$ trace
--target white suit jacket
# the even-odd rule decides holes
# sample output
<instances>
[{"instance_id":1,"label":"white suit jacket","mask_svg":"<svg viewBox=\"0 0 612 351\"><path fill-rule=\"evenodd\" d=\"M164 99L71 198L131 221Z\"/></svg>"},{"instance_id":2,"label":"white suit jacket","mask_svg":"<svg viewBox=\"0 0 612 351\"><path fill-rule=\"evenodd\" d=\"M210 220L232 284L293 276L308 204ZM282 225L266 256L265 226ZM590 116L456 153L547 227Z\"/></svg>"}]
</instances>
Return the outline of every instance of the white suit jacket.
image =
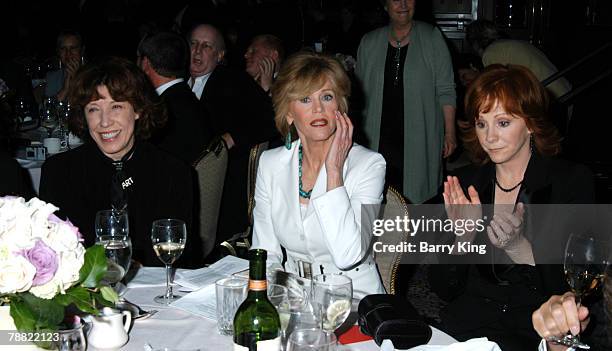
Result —
<instances>
[{"instance_id":1,"label":"white suit jacket","mask_svg":"<svg viewBox=\"0 0 612 351\"><path fill-rule=\"evenodd\" d=\"M298 157L299 139L292 144L291 150L281 147L264 152L260 159L256 182L254 218L253 247L267 250L269 262L280 264L282 259L281 245L286 249L287 255L285 270L297 274L300 268L300 261L311 263L313 276L322 273L334 273L345 274L352 277L354 296L359 298L368 294L385 293L371 252L372 236L371 224L378 214L379 206L382 201L385 176L385 161L381 155L356 144L350 150L344 165L343 174L344 186L327 191L327 177L324 165L321 170L314 186L306 214L302 221L298 188Z\"/></svg>"}]
</instances>

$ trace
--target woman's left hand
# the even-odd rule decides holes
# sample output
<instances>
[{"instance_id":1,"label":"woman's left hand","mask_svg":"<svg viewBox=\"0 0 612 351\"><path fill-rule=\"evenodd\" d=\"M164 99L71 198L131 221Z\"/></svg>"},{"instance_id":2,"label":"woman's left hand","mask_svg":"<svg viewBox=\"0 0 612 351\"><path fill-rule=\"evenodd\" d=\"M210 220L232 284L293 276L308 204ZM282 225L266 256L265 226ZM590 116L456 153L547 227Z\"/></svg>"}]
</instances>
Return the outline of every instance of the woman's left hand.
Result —
<instances>
[{"instance_id":1,"label":"woman's left hand","mask_svg":"<svg viewBox=\"0 0 612 351\"><path fill-rule=\"evenodd\" d=\"M523 228L524 203L519 203L513 213L502 212L494 215L487 229L488 236L491 242L495 247L506 250L512 248L522 238Z\"/></svg>"},{"instance_id":2,"label":"woman's left hand","mask_svg":"<svg viewBox=\"0 0 612 351\"><path fill-rule=\"evenodd\" d=\"M328 191L338 186L342 186L342 173L344 164L352 145L353 125L346 113L341 113L338 111L335 112L336 124L336 130L333 136L332 144L328 152L325 162L326 171L328 176ZM330 185L330 177L337 178Z\"/></svg>"}]
</instances>

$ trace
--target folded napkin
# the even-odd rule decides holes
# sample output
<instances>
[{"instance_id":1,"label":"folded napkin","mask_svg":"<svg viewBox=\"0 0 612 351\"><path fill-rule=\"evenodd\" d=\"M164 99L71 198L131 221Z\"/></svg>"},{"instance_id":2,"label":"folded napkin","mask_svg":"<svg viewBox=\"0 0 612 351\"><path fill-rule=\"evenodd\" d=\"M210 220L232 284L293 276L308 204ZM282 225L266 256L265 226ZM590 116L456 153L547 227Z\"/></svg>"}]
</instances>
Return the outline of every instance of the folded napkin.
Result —
<instances>
[{"instance_id":1,"label":"folded napkin","mask_svg":"<svg viewBox=\"0 0 612 351\"><path fill-rule=\"evenodd\" d=\"M490 341L485 337L481 338L477 338L468 340L464 342L459 342L448 345L422 345L410 349L410 351L481 351L501 351L500 347L494 342ZM394 351L395 349L392 342L389 340L384 340L381 345L380 351Z\"/></svg>"},{"instance_id":2,"label":"folded napkin","mask_svg":"<svg viewBox=\"0 0 612 351\"><path fill-rule=\"evenodd\" d=\"M140 288L145 287L166 286L166 272L164 267L141 267L135 274L127 283L127 288ZM182 269L178 269L177 274L186 270Z\"/></svg>"}]
</instances>

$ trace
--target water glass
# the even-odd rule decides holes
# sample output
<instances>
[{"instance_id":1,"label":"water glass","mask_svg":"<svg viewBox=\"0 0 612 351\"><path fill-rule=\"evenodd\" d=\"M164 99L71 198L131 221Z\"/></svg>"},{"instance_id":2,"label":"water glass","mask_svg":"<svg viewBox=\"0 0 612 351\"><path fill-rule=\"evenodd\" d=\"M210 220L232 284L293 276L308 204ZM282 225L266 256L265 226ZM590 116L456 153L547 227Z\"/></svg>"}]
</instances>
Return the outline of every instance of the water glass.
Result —
<instances>
[{"instance_id":1,"label":"water glass","mask_svg":"<svg viewBox=\"0 0 612 351\"><path fill-rule=\"evenodd\" d=\"M309 329L299 329L294 331L290 336L287 345L287 351L336 351L337 347L337 339L333 331L327 331L315 328L311 328Z\"/></svg>"},{"instance_id":2,"label":"water glass","mask_svg":"<svg viewBox=\"0 0 612 351\"><path fill-rule=\"evenodd\" d=\"M304 329L321 329L322 323L320 309L320 305L308 301L303 299L291 299L280 304L277 308L281 326L281 350L287 350L287 342L290 336L295 330Z\"/></svg>"},{"instance_id":3,"label":"water glass","mask_svg":"<svg viewBox=\"0 0 612 351\"><path fill-rule=\"evenodd\" d=\"M120 281L121 281L129 269L131 261L132 251L132 244L129 235L101 235L96 238L96 244L102 245L105 249L105 254L107 258L107 271L103 279L113 286Z\"/></svg>"},{"instance_id":4,"label":"water glass","mask_svg":"<svg viewBox=\"0 0 612 351\"><path fill-rule=\"evenodd\" d=\"M313 277L312 284L312 298L313 302L318 303L321 307L323 325L323 329L333 331L342 325L349 315L352 305L352 299L353 291L351 278L345 275L337 274L322 274Z\"/></svg>"},{"instance_id":5,"label":"water glass","mask_svg":"<svg viewBox=\"0 0 612 351\"><path fill-rule=\"evenodd\" d=\"M104 210L96 212L95 225L96 238L103 235L118 236L125 236L129 235L129 226L128 215L126 211Z\"/></svg>"},{"instance_id":6,"label":"water glass","mask_svg":"<svg viewBox=\"0 0 612 351\"><path fill-rule=\"evenodd\" d=\"M246 298L248 290L248 280L234 277L219 279L216 283L216 309L218 330L221 335L233 335L233 322L236 311L241 304Z\"/></svg>"}]
</instances>

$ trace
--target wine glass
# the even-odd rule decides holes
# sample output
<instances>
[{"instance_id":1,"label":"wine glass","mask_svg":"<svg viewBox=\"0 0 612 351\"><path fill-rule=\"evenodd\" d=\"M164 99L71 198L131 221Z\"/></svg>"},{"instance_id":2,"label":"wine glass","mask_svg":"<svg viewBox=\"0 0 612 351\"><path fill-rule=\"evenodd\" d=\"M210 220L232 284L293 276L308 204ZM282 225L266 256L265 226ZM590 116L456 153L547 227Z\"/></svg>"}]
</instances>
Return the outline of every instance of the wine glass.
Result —
<instances>
[{"instance_id":1,"label":"wine glass","mask_svg":"<svg viewBox=\"0 0 612 351\"><path fill-rule=\"evenodd\" d=\"M154 250L159 259L165 264L166 270L166 294L155 297L154 301L158 303L168 305L182 296L174 295L172 291L171 265L180 257L184 249L187 237L186 226L184 221L176 219L161 219L153 222L151 238Z\"/></svg>"},{"instance_id":2,"label":"wine glass","mask_svg":"<svg viewBox=\"0 0 612 351\"><path fill-rule=\"evenodd\" d=\"M96 237L96 244L102 245L105 249L105 254L107 258L107 271L103 279L106 281L113 287L124 277L130 266L132 251L132 246L130 238L128 235L102 235Z\"/></svg>"},{"instance_id":3,"label":"wine glass","mask_svg":"<svg viewBox=\"0 0 612 351\"><path fill-rule=\"evenodd\" d=\"M302 329L309 329L313 328L320 329L322 324L320 311L315 308L308 300L302 299L289 299L282 302L277 306L281 327L281 350L287 350L287 343L290 336L295 330Z\"/></svg>"},{"instance_id":4,"label":"wine glass","mask_svg":"<svg viewBox=\"0 0 612 351\"><path fill-rule=\"evenodd\" d=\"M564 269L567 281L572 291L575 295L576 306L580 306L582 298L595 291L602 284L609 260L608 241L594 238L595 237L585 235L571 234L566 244L564 262ZM570 346L579 349L587 348L589 346L580 341L579 336L569 333L562 338L550 337L549 340L566 346Z\"/></svg>"},{"instance_id":5,"label":"wine glass","mask_svg":"<svg viewBox=\"0 0 612 351\"><path fill-rule=\"evenodd\" d=\"M334 331L343 324L350 312L352 303L352 295L353 291L351 278L345 275L337 274L322 274L313 277L312 284L312 298L313 302L319 305L321 309L321 316L323 329L330 331Z\"/></svg>"},{"instance_id":6,"label":"wine glass","mask_svg":"<svg viewBox=\"0 0 612 351\"><path fill-rule=\"evenodd\" d=\"M49 139L51 136L52 138L52 133L58 125L58 121L56 116L51 107L46 107L42 109L41 122L41 126L47 129Z\"/></svg>"},{"instance_id":7,"label":"wine glass","mask_svg":"<svg viewBox=\"0 0 612 351\"><path fill-rule=\"evenodd\" d=\"M315 328L309 329L300 329L293 332L290 336L287 345L287 351L335 351L337 348L337 339L333 331L323 330Z\"/></svg>"},{"instance_id":8,"label":"wine glass","mask_svg":"<svg viewBox=\"0 0 612 351\"><path fill-rule=\"evenodd\" d=\"M95 232L97 237L105 235L110 236L129 236L129 224L127 212L123 211L109 210L101 210L96 213L95 224Z\"/></svg>"}]
</instances>

